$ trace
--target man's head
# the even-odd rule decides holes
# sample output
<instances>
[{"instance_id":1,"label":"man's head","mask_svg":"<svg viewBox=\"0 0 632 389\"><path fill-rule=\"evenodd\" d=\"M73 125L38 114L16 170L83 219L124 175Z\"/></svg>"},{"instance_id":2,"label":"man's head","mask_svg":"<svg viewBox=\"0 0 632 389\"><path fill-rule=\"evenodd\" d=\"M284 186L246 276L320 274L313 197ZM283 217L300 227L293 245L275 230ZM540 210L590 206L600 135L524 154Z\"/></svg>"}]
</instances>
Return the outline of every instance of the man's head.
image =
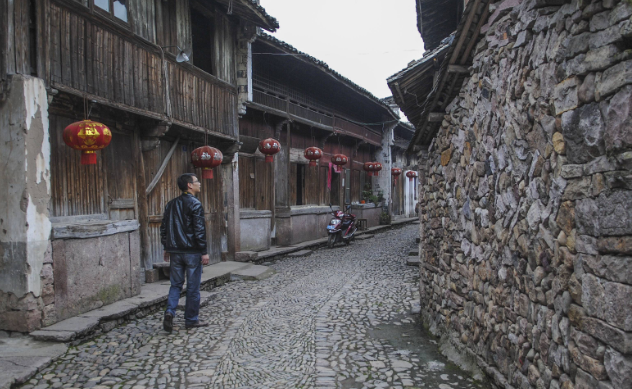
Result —
<instances>
[{"instance_id":1,"label":"man's head","mask_svg":"<svg viewBox=\"0 0 632 389\"><path fill-rule=\"evenodd\" d=\"M194 195L200 192L201 184L195 174L191 173L185 173L178 177L177 182L178 186L181 191L190 193Z\"/></svg>"}]
</instances>

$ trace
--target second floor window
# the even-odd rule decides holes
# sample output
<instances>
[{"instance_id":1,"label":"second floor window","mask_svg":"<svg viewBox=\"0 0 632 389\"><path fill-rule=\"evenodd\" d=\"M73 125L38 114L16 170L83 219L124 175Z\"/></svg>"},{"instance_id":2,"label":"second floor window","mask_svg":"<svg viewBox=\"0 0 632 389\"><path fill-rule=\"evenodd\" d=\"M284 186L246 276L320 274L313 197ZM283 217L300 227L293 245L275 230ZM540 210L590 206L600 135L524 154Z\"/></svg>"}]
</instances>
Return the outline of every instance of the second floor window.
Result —
<instances>
[{"instance_id":1,"label":"second floor window","mask_svg":"<svg viewBox=\"0 0 632 389\"><path fill-rule=\"evenodd\" d=\"M94 0L95 7L107 13L124 22L128 22L127 4L128 0Z\"/></svg>"}]
</instances>

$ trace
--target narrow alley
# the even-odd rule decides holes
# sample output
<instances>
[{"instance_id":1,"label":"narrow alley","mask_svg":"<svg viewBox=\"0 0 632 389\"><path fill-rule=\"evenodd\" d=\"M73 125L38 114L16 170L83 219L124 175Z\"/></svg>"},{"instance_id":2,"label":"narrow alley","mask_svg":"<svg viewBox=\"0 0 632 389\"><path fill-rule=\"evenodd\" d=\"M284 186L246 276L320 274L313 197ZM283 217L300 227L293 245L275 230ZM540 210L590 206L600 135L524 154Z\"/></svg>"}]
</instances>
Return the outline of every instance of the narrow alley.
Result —
<instances>
[{"instance_id":1,"label":"narrow alley","mask_svg":"<svg viewBox=\"0 0 632 389\"><path fill-rule=\"evenodd\" d=\"M212 323L209 327L185 331L181 313L176 319L174 332L170 335L162 330L162 312L129 323L69 350L67 354L30 380L21 388L143 388L147 387L170 388L198 387L217 388L420 388L460 389L484 387L439 354L436 341L424 332L418 321L418 269L405 264L418 232L418 225L411 225L376 235L372 239L355 241L349 246L338 245L333 249L323 248L304 258L285 259L269 264L278 273L263 281L234 281L212 291L213 297L201 311L202 319Z\"/></svg>"}]
</instances>

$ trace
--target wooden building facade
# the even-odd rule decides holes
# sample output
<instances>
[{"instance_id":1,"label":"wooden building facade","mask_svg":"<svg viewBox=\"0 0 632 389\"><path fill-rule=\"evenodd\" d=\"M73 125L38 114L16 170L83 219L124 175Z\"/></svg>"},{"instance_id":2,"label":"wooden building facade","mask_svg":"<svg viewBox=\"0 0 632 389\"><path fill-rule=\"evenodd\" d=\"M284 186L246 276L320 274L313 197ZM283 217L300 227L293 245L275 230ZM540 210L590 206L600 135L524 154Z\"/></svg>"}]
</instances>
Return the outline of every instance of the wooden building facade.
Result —
<instances>
[{"instance_id":1,"label":"wooden building facade","mask_svg":"<svg viewBox=\"0 0 632 389\"><path fill-rule=\"evenodd\" d=\"M271 236L279 245L292 244L325 235L325 226L329 219L329 205L353 204L355 214L369 219L371 224L377 224L381 209L373 204L360 205L364 191L378 194L378 181L370 178L363 169L363 163L377 160L387 132L391 131L399 118L387 105L347 79L336 73L324 63L266 34L260 34L252 45L253 80L246 113L240 120L240 141L245 144L239 154L240 205L242 229L261 231L241 236L241 250L259 251L270 247ZM275 156L274 164L264 163L262 154L256 148L259 141L266 138L274 138L281 143L282 151ZM324 154L315 167L309 167L303 151L311 145L321 148ZM349 156L349 163L339 171L331 163L331 156L339 153ZM381 174L390 176L386 168Z\"/></svg>"},{"instance_id":2,"label":"wooden building facade","mask_svg":"<svg viewBox=\"0 0 632 389\"><path fill-rule=\"evenodd\" d=\"M233 257L239 245L237 161L232 159L239 146L238 118L248 81L242 59L258 26L273 32L279 24L252 0L177 0L11 0L0 3L0 112L4 118L25 111L21 125L13 117L1 131L3 140L21 139L11 126L22 125L25 134L41 132L41 142L29 149L29 135L25 135L22 153L12 152L4 142L1 160L24 167L26 176L18 170L1 172L6 182L23 188L27 199L32 184L46 183L39 197L47 206L35 214L51 226L36 232L38 245L28 243L34 227L29 225L22 235L0 237L3 247L26 244L23 252L2 250L4 267L0 282L0 293L18 296L17 305L6 308L32 318L31 330L137 293L145 271L163 259L158 230L166 203L180 194L175 179L184 172L196 172L190 162L190 151L206 143L224 152L224 163L216 169L214 180L204 180L200 199L205 206L211 262ZM80 165L80 153L65 146L61 135L67 124L87 118L106 124L114 134L110 146L98 153L97 165ZM17 214L7 207L1 211L4 225L21 225L30 213ZM17 86L46 92L32 101L15 93ZM29 295L43 300L39 313L18 303ZM124 234L127 250L123 260L115 247ZM92 246L103 251L95 262L83 248ZM35 276L21 274L27 262ZM33 116L42 120L39 127L33 129ZM37 181L29 176L37 168ZM12 329L12 323L0 325L4 329ZM13 193L7 192L1 195L10 199ZM18 275L19 282L8 274Z\"/></svg>"}]
</instances>

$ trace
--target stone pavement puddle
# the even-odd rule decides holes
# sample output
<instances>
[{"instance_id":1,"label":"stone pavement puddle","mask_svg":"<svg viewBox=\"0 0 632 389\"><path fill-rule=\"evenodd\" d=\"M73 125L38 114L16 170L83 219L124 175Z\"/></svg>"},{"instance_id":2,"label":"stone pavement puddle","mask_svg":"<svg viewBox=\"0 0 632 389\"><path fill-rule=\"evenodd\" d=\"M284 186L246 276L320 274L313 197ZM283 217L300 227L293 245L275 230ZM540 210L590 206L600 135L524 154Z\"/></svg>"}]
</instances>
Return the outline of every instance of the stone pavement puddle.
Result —
<instances>
[{"instance_id":1,"label":"stone pavement puddle","mask_svg":"<svg viewBox=\"0 0 632 389\"><path fill-rule=\"evenodd\" d=\"M409 226L379 234L371 239L354 242L349 246L317 250L307 257L280 260L271 265L277 273L264 280L231 282L212 292L214 297L200 312L200 319L209 321L209 327L186 331L180 312L175 319L173 333L169 335L161 329L162 314L158 313L129 323L71 349L63 356L24 385L24 389L64 388L129 389L158 388L342 388L403 388L475 389L482 388L467 375L446 361L409 312L419 303L418 268L406 266L408 251L417 234L418 226Z\"/></svg>"}]
</instances>

